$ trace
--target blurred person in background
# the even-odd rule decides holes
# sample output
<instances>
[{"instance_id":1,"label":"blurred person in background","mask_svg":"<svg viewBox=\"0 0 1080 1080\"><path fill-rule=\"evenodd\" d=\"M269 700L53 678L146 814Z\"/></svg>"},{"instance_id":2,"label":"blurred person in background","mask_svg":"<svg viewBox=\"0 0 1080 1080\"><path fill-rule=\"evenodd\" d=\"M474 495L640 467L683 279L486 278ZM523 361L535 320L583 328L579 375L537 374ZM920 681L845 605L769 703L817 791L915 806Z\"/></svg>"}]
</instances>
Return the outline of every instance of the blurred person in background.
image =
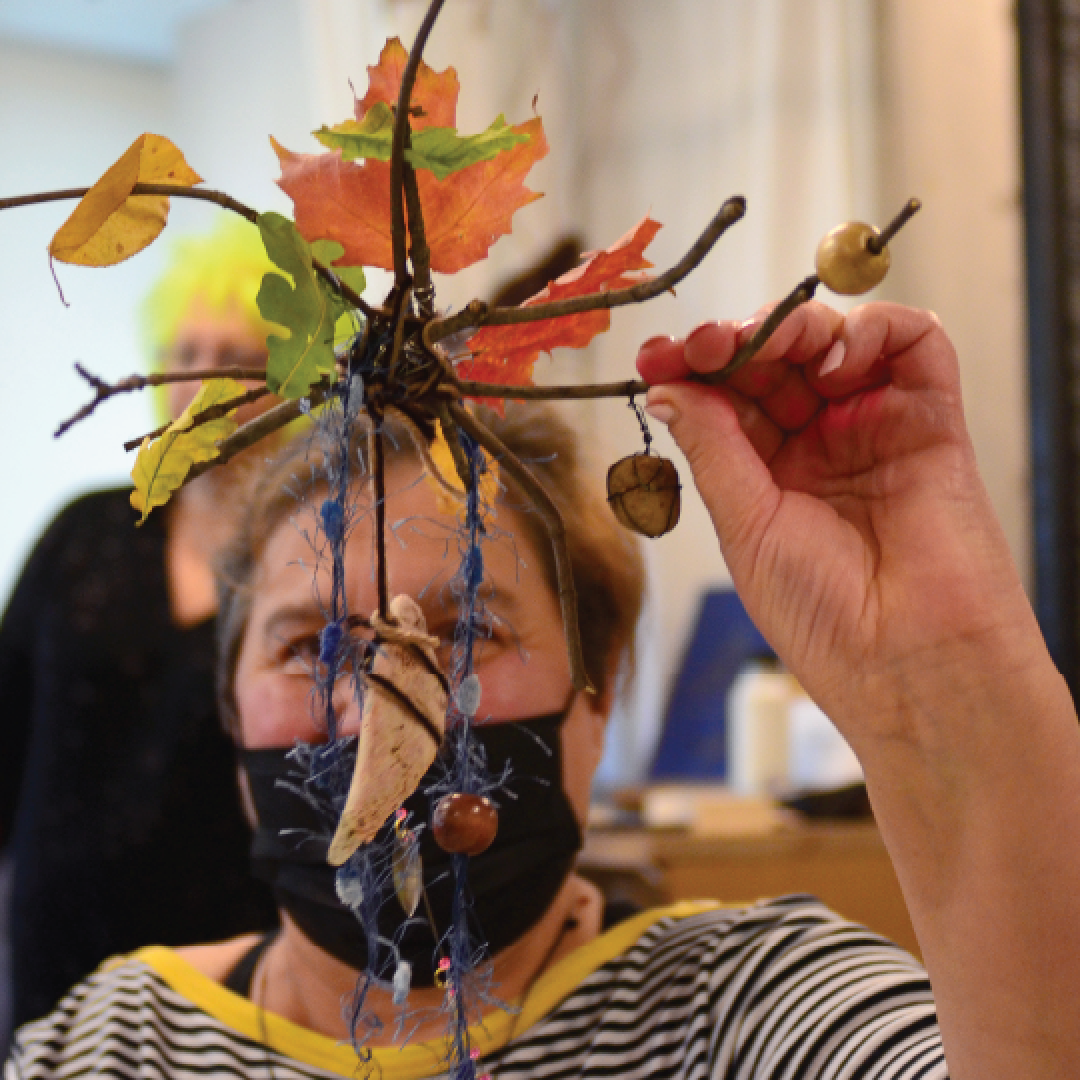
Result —
<instances>
[{"instance_id":1,"label":"blurred person in background","mask_svg":"<svg viewBox=\"0 0 1080 1080\"><path fill-rule=\"evenodd\" d=\"M179 944L218 939L277 922L271 895L247 870L250 832L239 807L233 749L218 720L214 682L216 595L212 562L233 527L228 513L249 469L242 458L193 482L137 529L128 486L86 494L68 505L49 526L27 560L0 627L0 843L10 854L15 871L9 923L15 1026L47 1012L66 989L106 958L150 941ZM210 233L175 244L170 265L144 305L145 336L157 363L167 371L264 366L266 328L254 301L263 275L270 268L258 232L245 222L225 220ZM171 383L158 392L160 420L176 418L190 402L200 383ZM269 398L237 416L241 423L274 400Z\"/></svg>"}]
</instances>

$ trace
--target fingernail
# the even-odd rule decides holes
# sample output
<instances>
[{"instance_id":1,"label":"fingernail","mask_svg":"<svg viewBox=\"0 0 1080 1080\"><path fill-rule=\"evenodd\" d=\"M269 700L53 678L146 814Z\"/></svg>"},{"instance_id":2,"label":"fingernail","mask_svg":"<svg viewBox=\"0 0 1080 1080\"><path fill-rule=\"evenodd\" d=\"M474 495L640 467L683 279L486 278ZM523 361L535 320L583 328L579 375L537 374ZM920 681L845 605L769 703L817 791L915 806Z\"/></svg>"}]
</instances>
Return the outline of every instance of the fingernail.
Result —
<instances>
[{"instance_id":1,"label":"fingernail","mask_svg":"<svg viewBox=\"0 0 1080 1080\"><path fill-rule=\"evenodd\" d=\"M644 411L651 417L660 423L669 426L676 418L678 414L676 409L671 405L664 403L657 403L653 404L647 403Z\"/></svg>"},{"instance_id":2,"label":"fingernail","mask_svg":"<svg viewBox=\"0 0 1080 1080\"><path fill-rule=\"evenodd\" d=\"M640 347L640 350L643 350L661 345L669 345L674 343L675 339L669 335L657 335L647 339Z\"/></svg>"},{"instance_id":3,"label":"fingernail","mask_svg":"<svg viewBox=\"0 0 1080 1080\"><path fill-rule=\"evenodd\" d=\"M837 340L832 346L826 356L819 370L819 376L825 376L838 370L841 366L844 360L846 353L846 343L842 340Z\"/></svg>"}]
</instances>

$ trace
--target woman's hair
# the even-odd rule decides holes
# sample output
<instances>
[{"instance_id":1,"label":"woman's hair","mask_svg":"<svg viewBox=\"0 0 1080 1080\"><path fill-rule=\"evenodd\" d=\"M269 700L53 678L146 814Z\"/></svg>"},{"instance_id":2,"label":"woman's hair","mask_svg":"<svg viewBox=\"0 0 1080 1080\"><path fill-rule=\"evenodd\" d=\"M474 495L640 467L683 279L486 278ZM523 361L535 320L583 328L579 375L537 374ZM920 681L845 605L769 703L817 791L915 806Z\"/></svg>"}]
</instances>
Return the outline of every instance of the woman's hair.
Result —
<instances>
[{"instance_id":1,"label":"woman's hair","mask_svg":"<svg viewBox=\"0 0 1080 1080\"><path fill-rule=\"evenodd\" d=\"M577 435L551 406L540 404L509 404L504 417L488 409L478 409L478 416L545 486L562 515L577 598L586 671L599 694L608 694L620 662L630 658L644 591L644 568L637 538L620 526L582 464ZM236 737L240 730L235 697L235 672L250 615L257 571L271 534L327 487L326 462L309 436L299 436L265 466L236 534L219 562L218 673L219 706L225 727ZM546 582L555 591L555 564L547 529L505 469L500 469L500 506L516 510L513 527L522 529L541 558ZM403 430L394 431L392 421L384 442L387 466L421 461L410 436ZM356 436L357 450L366 457L366 429Z\"/></svg>"}]
</instances>

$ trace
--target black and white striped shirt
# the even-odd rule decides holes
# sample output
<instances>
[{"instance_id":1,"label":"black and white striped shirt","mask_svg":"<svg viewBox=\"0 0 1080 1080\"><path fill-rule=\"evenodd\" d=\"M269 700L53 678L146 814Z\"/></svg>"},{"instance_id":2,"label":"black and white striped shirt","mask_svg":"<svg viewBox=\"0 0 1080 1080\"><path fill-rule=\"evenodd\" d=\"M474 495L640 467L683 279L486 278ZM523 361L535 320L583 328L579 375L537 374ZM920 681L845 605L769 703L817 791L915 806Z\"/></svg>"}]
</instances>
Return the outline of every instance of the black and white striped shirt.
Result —
<instances>
[{"instance_id":1,"label":"black and white striped shirt","mask_svg":"<svg viewBox=\"0 0 1080 1080\"><path fill-rule=\"evenodd\" d=\"M739 909L687 902L633 917L567 957L536 980L517 1013L493 1012L472 1030L472 1044L481 1054L477 1070L499 1080L568 1080L574 1078L712 1080L948 1080L928 977L913 958L878 936L829 912L810 896L791 896ZM111 962L71 991L52 1014L21 1029L4 1080L62 1080L87 1075L146 1080L201 1080L209 1074L241 1080L301 1080L368 1073L383 1080L418 1080L444 1073L447 1047L443 1041L375 1049L370 1064L361 1063L351 1048L267 1013L197 971L171 949L154 947Z\"/></svg>"}]
</instances>

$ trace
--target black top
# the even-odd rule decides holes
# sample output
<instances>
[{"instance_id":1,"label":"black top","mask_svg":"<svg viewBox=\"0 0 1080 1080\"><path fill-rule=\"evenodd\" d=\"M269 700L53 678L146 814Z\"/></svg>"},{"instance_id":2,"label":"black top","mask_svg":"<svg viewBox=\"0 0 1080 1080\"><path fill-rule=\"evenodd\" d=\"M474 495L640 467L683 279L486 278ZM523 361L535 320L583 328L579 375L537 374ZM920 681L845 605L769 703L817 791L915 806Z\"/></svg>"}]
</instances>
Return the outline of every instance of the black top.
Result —
<instances>
[{"instance_id":1,"label":"black top","mask_svg":"<svg viewBox=\"0 0 1080 1080\"><path fill-rule=\"evenodd\" d=\"M166 588L163 514L159 510L139 529L125 489L81 497L62 512L31 554L0 627L0 842L13 844L15 876L11 929L17 1024L48 1012L64 991L108 956L150 943L177 945L214 940L275 925L272 895L248 874L249 831L239 808L233 748L217 719L214 691L214 620L181 629L172 621Z\"/></svg>"}]
</instances>

